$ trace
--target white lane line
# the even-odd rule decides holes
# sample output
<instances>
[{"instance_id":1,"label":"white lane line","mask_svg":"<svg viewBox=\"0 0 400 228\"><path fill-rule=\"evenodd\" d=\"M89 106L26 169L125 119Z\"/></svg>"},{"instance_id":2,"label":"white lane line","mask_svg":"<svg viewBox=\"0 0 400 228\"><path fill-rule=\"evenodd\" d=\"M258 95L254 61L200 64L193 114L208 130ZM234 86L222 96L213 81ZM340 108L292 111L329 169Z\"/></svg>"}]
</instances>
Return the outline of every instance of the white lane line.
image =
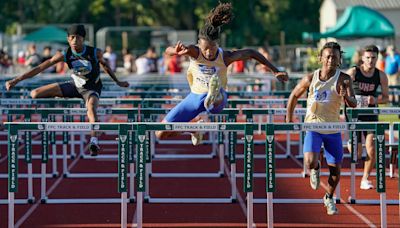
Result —
<instances>
[{"instance_id":1,"label":"white lane line","mask_svg":"<svg viewBox=\"0 0 400 228\"><path fill-rule=\"evenodd\" d=\"M16 228L20 227L39 206L41 204L40 199L38 200L37 200L35 204L29 208L29 210L19 219L15 225ZM50 195L56 188L61 182L64 178L63 175L60 175L60 176L46 192L46 195ZM73 168L80 159L80 156L77 156L77 159L76 159L69 165L67 170L69 170Z\"/></svg>"}]
</instances>

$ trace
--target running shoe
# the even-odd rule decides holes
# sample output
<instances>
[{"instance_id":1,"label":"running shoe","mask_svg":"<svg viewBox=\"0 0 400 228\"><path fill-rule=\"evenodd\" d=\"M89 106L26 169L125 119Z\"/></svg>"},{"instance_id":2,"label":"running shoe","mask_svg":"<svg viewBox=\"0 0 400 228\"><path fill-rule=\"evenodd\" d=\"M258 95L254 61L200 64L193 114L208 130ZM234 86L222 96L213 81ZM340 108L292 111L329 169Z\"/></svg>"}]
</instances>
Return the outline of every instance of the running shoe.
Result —
<instances>
[{"instance_id":1,"label":"running shoe","mask_svg":"<svg viewBox=\"0 0 400 228\"><path fill-rule=\"evenodd\" d=\"M203 133L201 132L197 132L195 133L191 133L191 137L192 143L194 146L200 145L202 142L203 137Z\"/></svg>"},{"instance_id":2,"label":"running shoe","mask_svg":"<svg viewBox=\"0 0 400 228\"><path fill-rule=\"evenodd\" d=\"M323 199L324 203L324 207L325 206L327 210L327 214L330 215L334 215L338 214L338 209L337 209L334 201L333 198L329 198L326 194Z\"/></svg>"},{"instance_id":3,"label":"running shoe","mask_svg":"<svg viewBox=\"0 0 400 228\"><path fill-rule=\"evenodd\" d=\"M192 143L194 146L200 145L202 142L203 136L203 132L202 132L196 131L198 132L191 133L191 137ZM203 120L199 120L198 122L197 120L197 123L201 123L205 122Z\"/></svg>"},{"instance_id":4,"label":"running shoe","mask_svg":"<svg viewBox=\"0 0 400 228\"><path fill-rule=\"evenodd\" d=\"M91 156L97 156L99 151L100 151L100 147L98 143L98 141L96 137L92 137L89 144L89 149Z\"/></svg>"},{"instance_id":5,"label":"running shoe","mask_svg":"<svg viewBox=\"0 0 400 228\"><path fill-rule=\"evenodd\" d=\"M207 111L209 111L214 108L214 104L215 102L218 98L220 94L220 84L219 77L215 74L210 78L209 85L209 89L206 98L204 102L204 106Z\"/></svg>"},{"instance_id":6,"label":"running shoe","mask_svg":"<svg viewBox=\"0 0 400 228\"><path fill-rule=\"evenodd\" d=\"M372 181L366 180L362 179L364 180L361 180L360 187L360 189L366 190L373 189L374 187L372 183Z\"/></svg>"}]
</instances>

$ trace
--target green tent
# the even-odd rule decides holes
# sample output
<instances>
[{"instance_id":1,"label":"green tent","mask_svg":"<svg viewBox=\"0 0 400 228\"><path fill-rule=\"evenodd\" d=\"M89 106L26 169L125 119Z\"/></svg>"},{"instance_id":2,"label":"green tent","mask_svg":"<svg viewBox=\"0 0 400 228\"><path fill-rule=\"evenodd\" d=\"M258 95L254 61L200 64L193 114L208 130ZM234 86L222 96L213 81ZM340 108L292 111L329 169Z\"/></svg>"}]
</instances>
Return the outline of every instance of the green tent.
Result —
<instances>
[{"instance_id":1,"label":"green tent","mask_svg":"<svg viewBox=\"0 0 400 228\"><path fill-rule=\"evenodd\" d=\"M59 28L54 26L46 26L27 35L23 38L23 41L36 42L52 42L63 43L67 43L67 32L62 29Z\"/></svg>"},{"instance_id":2,"label":"green tent","mask_svg":"<svg viewBox=\"0 0 400 228\"><path fill-rule=\"evenodd\" d=\"M311 33L303 32L303 40L316 40L329 37L343 39L347 39L368 38L366 37L375 38L394 37L395 33L394 27L390 21L384 16L378 12L374 10L364 6L354 6L346 8L344 13L339 19L336 25L332 28L323 33Z\"/></svg>"}]
</instances>

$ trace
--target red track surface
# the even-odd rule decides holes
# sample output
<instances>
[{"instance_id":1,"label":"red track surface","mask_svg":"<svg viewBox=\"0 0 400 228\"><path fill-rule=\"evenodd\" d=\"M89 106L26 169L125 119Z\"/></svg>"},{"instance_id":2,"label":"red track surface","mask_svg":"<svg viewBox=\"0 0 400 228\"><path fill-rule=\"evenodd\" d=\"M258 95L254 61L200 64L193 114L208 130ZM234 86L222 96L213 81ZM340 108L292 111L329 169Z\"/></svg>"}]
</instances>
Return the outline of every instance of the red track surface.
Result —
<instances>
[{"instance_id":1,"label":"red track surface","mask_svg":"<svg viewBox=\"0 0 400 228\"><path fill-rule=\"evenodd\" d=\"M242 190L242 178L237 179L238 194L238 202L221 204L165 204L145 203L143 212L144 218L144 227L246 227L246 196ZM342 177L341 184L341 192L342 204L338 204L339 215L333 216L327 216L323 204L274 204L274 227L380 227L380 212L379 205L369 205L347 204L346 200L349 195L349 177ZM120 227L120 204L41 204L37 202L32 205L28 204L16 205L15 210L15 224L20 227ZM227 198L231 195L229 181L226 175L221 178L150 178L150 196L157 197L183 198L188 197L223 197ZM60 177L47 179L47 189L49 198L119 198L116 178L66 178ZM308 178L277 178L277 186L273 198L294 198L321 199L324 193L324 188L327 184L327 176L322 176L322 188L314 192L310 187ZM218 158L206 159L153 160L153 173L178 172L218 172ZM70 173L85 172L117 173L117 160L74 159L69 161ZM209 153L211 147L207 145L193 147L189 145L157 145L158 153L185 153L204 154ZM303 170L293 158L277 159L276 166L278 173L299 173ZM387 210L387 223L389 227L400 227L399 210L399 205L388 205ZM254 204L254 221L258 227L266 227L266 204ZM386 178L387 199L399 199L397 178ZM254 178L254 198L265 198L265 178ZM357 199L380 199L375 190L363 191L358 189L359 179L357 177ZM128 206L128 227L135 226L136 204L131 202ZM7 227L8 206L3 203L0 207L0 227ZM15 198L26 198L27 192L26 179L21 178L19 184L19 191ZM0 173L7 173L6 146L2 145L1 149L3 156L0 161ZM0 199L7 199L7 179L0 179ZM255 159L255 172L265 172L265 159ZM36 199L40 198L40 179L34 179L34 192ZM116 154L115 146L106 146L103 153ZM255 145L256 154L265 154L264 145ZM40 168L40 160L34 160L34 173L38 173ZM238 158L237 165L238 173L243 171L243 161ZM26 164L19 162L19 173L26 173ZM58 161L58 172L62 172L61 161ZM243 152L243 146L238 146L237 150L239 154ZM342 172L349 171L347 163ZM277 153L282 153L282 149L276 148ZM47 167L51 171L51 161ZM226 159L226 172L229 165ZM283 135L277 138L283 140ZM322 171L327 172L326 166ZM360 164L357 171L361 171ZM39 150L35 145L34 149Z\"/></svg>"}]
</instances>

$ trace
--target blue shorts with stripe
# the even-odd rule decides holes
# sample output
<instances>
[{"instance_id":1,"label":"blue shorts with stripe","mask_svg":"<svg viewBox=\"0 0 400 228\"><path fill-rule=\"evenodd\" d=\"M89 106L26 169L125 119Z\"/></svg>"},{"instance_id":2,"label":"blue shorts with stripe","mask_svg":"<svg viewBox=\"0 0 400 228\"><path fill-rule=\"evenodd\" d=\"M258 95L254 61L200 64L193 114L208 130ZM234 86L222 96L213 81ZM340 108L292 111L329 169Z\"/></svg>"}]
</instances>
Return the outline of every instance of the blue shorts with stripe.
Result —
<instances>
[{"instance_id":1,"label":"blue shorts with stripe","mask_svg":"<svg viewBox=\"0 0 400 228\"><path fill-rule=\"evenodd\" d=\"M343 149L342 142L341 133L323 134L316 132L311 131L307 131L304 141L303 152L312 152L319 153L323 142L324 148L324 153L326 160L328 164L341 164L343 157Z\"/></svg>"},{"instance_id":2,"label":"blue shorts with stripe","mask_svg":"<svg viewBox=\"0 0 400 228\"><path fill-rule=\"evenodd\" d=\"M207 93L201 94L196 94L192 92L187 96L168 113L165 118L165 121L170 122L188 122L195 118L198 115L206 110L204 106L204 102L207 95ZM225 90L221 88L221 92L224 98L222 103L218 106L210 110L210 113L215 114L221 112L225 106L227 102L227 94Z\"/></svg>"}]
</instances>

